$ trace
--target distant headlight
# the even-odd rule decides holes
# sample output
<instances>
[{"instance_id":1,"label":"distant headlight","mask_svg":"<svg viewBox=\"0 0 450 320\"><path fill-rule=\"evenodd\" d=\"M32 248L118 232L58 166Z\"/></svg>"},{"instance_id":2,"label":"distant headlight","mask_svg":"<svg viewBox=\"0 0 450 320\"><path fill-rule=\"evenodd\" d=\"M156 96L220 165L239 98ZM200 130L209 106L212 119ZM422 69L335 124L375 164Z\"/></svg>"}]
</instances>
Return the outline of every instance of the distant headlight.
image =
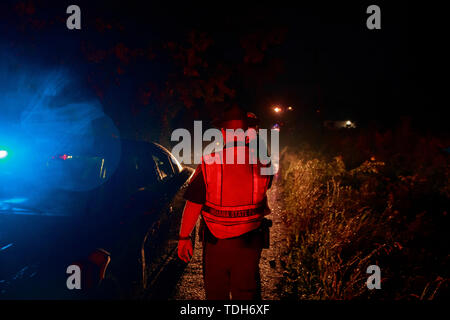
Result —
<instances>
[{"instance_id":1,"label":"distant headlight","mask_svg":"<svg viewBox=\"0 0 450 320\"><path fill-rule=\"evenodd\" d=\"M5 150L0 150L0 159L6 158L8 156L8 152Z\"/></svg>"}]
</instances>

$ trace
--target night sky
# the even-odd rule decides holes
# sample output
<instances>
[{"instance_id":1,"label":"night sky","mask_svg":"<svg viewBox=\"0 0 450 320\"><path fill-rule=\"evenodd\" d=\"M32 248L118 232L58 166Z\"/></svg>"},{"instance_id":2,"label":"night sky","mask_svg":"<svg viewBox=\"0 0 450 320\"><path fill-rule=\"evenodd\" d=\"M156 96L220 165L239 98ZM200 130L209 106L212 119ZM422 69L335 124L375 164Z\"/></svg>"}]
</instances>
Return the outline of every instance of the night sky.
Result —
<instances>
[{"instance_id":1,"label":"night sky","mask_svg":"<svg viewBox=\"0 0 450 320\"><path fill-rule=\"evenodd\" d=\"M295 119L300 122L320 124L324 120L355 120L362 126L374 122L383 127L395 125L402 116L412 117L418 124L439 121L436 117L440 109L426 97L422 89L424 79L418 80L420 56L416 49L418 35L411 27L411 9L409 3L400 1L393 4L380 4L382 15L382 30L370 30L366 28L366 8L370 3L330 3L280 4L276 1L269 4L240 4L217 3L206 5L169 2L158 3L151 1L127 2L99 1L76 1L82 11L82 30L70 31L65 28L66 10L71 1L11 1L1 3L1 46L3 50L14 55L23 61L43 66L65 65L79 82L77 93L99 95L105 110L114 120L122 119L122 130L139 130L153 123L155 136L158 129L155 119L168 110L151 103L144 108L138 97L140 86L149 82L163 84L175 67L160 49L168 42L183 42L191 30L203 32L214 41L203 56L212 65L223 65L232 71L227 83L235 92L234 97L226 97L226 101L236 101L246 109L254 111L264 119L269 117L270 107L275 104L295 106ZM107 51L119 44L132 51L141 49L148 58L152 47L158 57L154 59L138 59L125 62L105 56L100 63L88 55L97 49ZM260 62L242 63L246 53L242 40L249 34L263 37L273 33L277 38L263 50ZM209 121L213 112L204 111L209 107L195 105L186 110L182 107L168 116L172 127L186 125L183 121L204 118ZM422 105L425 101L430 103L425 114Z\"/></svg>"}]
</instances>

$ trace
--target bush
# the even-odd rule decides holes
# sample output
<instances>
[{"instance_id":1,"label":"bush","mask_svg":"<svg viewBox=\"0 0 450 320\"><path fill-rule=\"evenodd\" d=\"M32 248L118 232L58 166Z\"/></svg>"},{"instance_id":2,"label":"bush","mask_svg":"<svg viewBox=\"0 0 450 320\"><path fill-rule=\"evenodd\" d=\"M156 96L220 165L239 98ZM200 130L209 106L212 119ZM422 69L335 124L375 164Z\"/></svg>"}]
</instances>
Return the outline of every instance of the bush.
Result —
<instances>
[{"instance_id":1,"label":"bush","mask_svg":"<svg viewBox=\"0 0 450 320\"><path fill-rule=\"evenodd\" d=\"M357 299L368 298L391 299L432 299L444 296L448 283L448 246L444 226L448 221L447 210L449 202L449 166L447 162L437 167L417 168L408 175L401 175L393 162L385 163L374 159L366 161L352 170L347 170L341 156L330 159L313 152L294 152L283 150L278 184L283 194L284 207L286 212L285 219L289 234L285 258L286 271L282 286L285 298L296 299ZM366 272L368 266L376 264L381 268L382 290L367 290L366 281L369 276Z\"/></svg>"}]
</instances>

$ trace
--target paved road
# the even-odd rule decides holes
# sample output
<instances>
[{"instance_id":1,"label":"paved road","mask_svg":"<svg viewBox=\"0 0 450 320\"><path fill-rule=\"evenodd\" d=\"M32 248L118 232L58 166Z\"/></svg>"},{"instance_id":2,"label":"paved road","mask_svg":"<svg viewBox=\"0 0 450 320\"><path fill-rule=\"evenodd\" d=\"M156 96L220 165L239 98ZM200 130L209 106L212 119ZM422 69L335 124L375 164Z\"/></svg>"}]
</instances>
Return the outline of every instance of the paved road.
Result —
<instances>
[{"instance_id":1,"label":"paved road","mask_svg":"<svg viewBox=\"0 0 450 320\"><path fill-rule=\"evenodd\" d=\"M273 212L267 217L273 220L273 225L271 231L270 248L263 251L260 263L262 288L262 298L265 300L275 300L279 299L280 295L277 288L277 284L282 276L282 268L280 264L281 250L286 244L285 233L283 229L283 224L281 216L282 212L278 199L279 195L276 182L273 187L268 193L269 205ZM186 268L175 289L175 293L171 299L182 300L205 300L205 293L203 287L202 270L202 266L201 262L202 258L202 248L201 243L197 242L193 258Z\"/></svg>"}]
</instances>

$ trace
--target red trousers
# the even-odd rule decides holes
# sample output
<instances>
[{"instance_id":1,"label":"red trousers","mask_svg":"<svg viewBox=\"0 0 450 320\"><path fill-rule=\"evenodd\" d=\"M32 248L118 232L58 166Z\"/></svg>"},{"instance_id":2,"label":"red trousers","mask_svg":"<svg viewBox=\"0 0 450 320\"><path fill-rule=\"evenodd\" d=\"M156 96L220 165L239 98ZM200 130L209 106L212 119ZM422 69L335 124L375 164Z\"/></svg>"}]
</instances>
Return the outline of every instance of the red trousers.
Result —
<instances>
[{"instance_id":1,"label":"red trousers","mask_svg":"<svg viewBox=\"0 0 450 320\"><path fill-rule=\"evenodd\" d=\"M203 273L206 296L207 300L261 300L261 290L259 268L259 264L262 248L262 235L256 230L235 238L225 239L217 239L206 229L203 244Z\"/></svg>"}]
</instances>

